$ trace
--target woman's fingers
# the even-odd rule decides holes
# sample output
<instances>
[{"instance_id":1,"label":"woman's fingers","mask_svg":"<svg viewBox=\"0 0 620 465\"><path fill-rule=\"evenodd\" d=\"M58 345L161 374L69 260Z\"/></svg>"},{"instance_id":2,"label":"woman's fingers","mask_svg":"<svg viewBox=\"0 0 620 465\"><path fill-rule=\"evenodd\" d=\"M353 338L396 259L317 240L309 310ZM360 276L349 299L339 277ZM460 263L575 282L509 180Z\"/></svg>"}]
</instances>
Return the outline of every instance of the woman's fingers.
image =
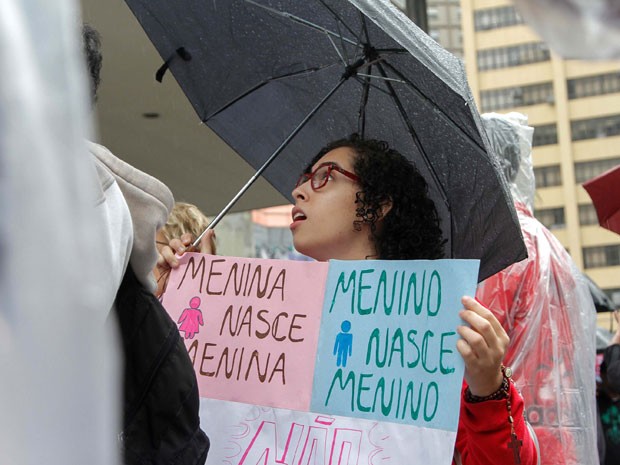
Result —
<instances>
[{"instance_id":1,"label":"woman's fingers","mask_svg":"<svg viewBox=\"0 0 620 465\"><path fill-rule=\"evenodd\" d=\"M457 349L464 360L466 369L465 376L473 394L483 396L494 392L501 384L502 377L500 368L509 340L508 336L501 325L492 312L470 297L465 297L461 300L465 308L460 313L461 318L471 326L459 326L457 330L461 338L457 343Z\"/></svg>"},{"instance_id":2,"label":"woman's fingers","mask_svg":"<svg viewBox=\"0 0 620 465\"><path fill-rule=\"evenodd\" d=\"M203 253L215 255L216 254L215 231L213 230L207 230L201 239L199 246L199 252Z\"/></svg>"},{"instance_id":3,"label":"woman's fingers","mask_svg":"<svg viewBox=\"0 0 620 465\"><path fill-rule=\"evenodd\" d=\"M470 328L464 327L471 330L482 337L478 337L469 331L464 331L464 334L468 336L465 340L471 340L475 347L483 348L485 347L491 350L499 350L503 353L508 345L509 339L505 331L493 313L474 299L470 297L465 297L461 300L466 309L461 311L460 315L463 320L470 325Z\"/></svg>"},{"instance_id":4,"label":"woman's fingers","mask_svg":"<svg viewBox=\"0 0 620 465\"><path fill-rule=\"evenodd\" d=\"M505 335L507 336L504 329L491 311L474 299L467 296L463 296L462 301L466 311L473 312L467 315L472 317L473 322L467 321L471 324L474 323L478 323L485 327L488 322L496 335ZM478 318L471 316L475 314Z\"/></svg>"},{"instance_id":5,"label":"woman's fingers","mask_svg":"<svg viewBox=\"0 0 620 465\"><path fill-rule=\"evenodd\" d=\"M484 337L483 335L469 327L465 326L461 326L456 329L463 343L467 344L471 352L471 355L480 358L486 358L493 349L489 345L487 341L488 337Z\"/></svg>"},{"instance_id":6,"label":"woman's fingers","mask_svg":"<svg viewBox=\"0 0 620 465\"><path fill-rule=\"evenodd\" d=\"M164 267L175 268L179 267L179 262L177 256L176 257L177 250L181 253L185 252L185 248L179 239L174 239L170 241L170 245L161 247L160 250L160 259L158 259L158 266Z\"/></svg>"},{"instance_id":7,"label":"woman's fingers","mask_svg":"<svg viewBox=\"0 0 620 465\"><path fill-rule=\"evenodd\" d=\"M194 237L192 233L185 233L179 238L171 239L167 245L160 247L157 264L161 269L172 268L177 268L180 263L178 258L188 251L198 251L202 253L212 254L216 254L215 237L215 230L208 230L203 236L198 247L193 247Z\"/></svg>"}]
</instances>

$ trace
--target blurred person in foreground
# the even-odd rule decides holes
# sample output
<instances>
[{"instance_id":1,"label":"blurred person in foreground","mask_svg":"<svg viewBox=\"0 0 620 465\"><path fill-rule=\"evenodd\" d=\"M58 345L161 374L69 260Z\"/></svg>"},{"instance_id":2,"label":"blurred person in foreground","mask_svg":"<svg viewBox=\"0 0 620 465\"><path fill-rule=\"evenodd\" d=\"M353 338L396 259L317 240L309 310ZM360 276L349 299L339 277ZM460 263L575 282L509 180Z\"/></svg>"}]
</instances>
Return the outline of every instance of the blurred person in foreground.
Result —
<instances>
[{"instance_id":1,"label":"blurred person in foreground","mask_svg":"<svg viewBox=\"0 0 620 465\"><path fill-rule=\"evenodd\" d=\"M535 184L531 158L532 128L527 126L527 117L517 113L505 115L492 113L481 115L491 146L499 157L512 193L529 257L490 277L479 285L476 296L479 301L492 310L511 339L504 362L513 368L515 383L522 393L527 407L525 414L527 420L534 428L540 445L541 463L545 465L594 465L598 463L597 455L594 370L595 349L594 345L595 311L587 285L571 258L557 238L533 216Z\"/></svg>"},{"instance_id":2,"label":"blurred person in foreground","mask_svg":"<svg viewBox=\"0 0 620 465\"><path fill-rule=\"evenodd\" d=\"M158 257L155 241L156 232L164 225L174 201L170 190L161 182L117 158L104 146L92 143L89 147L99 178L101 190L97 205L107 219L106 242L102 247L110 258L108 283L115 297L111 323L118 323L120 338L124 351L123 420L118 437L125 464L182 465L203 465L209 449L209 440L200 427L198 412L199 406L197 383L191 361L174 323L154 295L156 284L153 272ZM91 100L96 101L102 63L100 35L90 26L84 25L82 31L83 46L91 82Z\"/></svg>"},{"instance_id":3,"label":"blurred person in foreground","mask_svg":"<svg viewBox=\"0 0 620 465\"><path fill-rule=\"evenodd\" d=\"M169 276L171 267L178 268L178 260L170 244L177 244L180 253L185 252L192 241L206 230L210 222L207 216L195 205L183 202L176 202L165 225L156 232L156 244L158 252L158 259L154 272L157 283L156 297L160 297L165 291ZM214 230L209 230L201 239L199 250L203 253L216 254L215 235Z\"/></svg>"}]
</instances>

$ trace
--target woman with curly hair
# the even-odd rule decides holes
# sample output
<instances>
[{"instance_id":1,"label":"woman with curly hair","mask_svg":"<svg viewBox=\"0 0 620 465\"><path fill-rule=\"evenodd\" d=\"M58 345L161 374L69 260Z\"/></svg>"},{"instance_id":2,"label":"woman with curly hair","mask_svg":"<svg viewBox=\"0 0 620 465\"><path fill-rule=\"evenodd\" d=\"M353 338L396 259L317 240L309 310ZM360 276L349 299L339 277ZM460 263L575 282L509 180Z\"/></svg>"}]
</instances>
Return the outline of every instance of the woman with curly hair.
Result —
<instances>
[{"instance_id":1,"label":"woman with curly hair","mask_svg":"<svg viewBox=\"0 0 620 465\"><path fill-rule=\"evenodd\" d=\"M433 201L428 197L426 181L412 164L396 150L390 149L386 142L375 140L364 140L355 134L350 137L330 143L319 152L304 170L305 180L310 175L312 167L327 153L339 148L351 148L356 154L353 167L360 189L355 193L356 215L353 226L356 231L361 231L364 224L368 224L377 255L369 258L394 259L435 259L444 257L443 248L444 242L439 224L439 218ZM381 212L389 204L391 213L382 218ZM380 219L382 224L381 230L377 228Z\"/></svg>"},{"instance_id":2,"label":"woman with curly hair","mask_svg":"<svg viewBox=\"0 0 620 465\"><path fill-rule=\"evenodd\" d=\"M301 253L321 261L332 259L351 260L376 259L442 259L444 242L434 202L428 197L426 182L414 166L402 155L382 141L364 140L354 134L349 138L333 142L320 151L305 169L292 193L295 203L292 213L291 229L295 248ZM470 297L464 297L460 318L470 326L460 326L457 330L461 338L457 342L457 348L465 363L465 378L454 462L470 465L519 463L528 465L537 463L536 448L524 421L522 398L510 380L510 374L501 364L510 338L489 310Z\"/></svg>"}]
</instances>

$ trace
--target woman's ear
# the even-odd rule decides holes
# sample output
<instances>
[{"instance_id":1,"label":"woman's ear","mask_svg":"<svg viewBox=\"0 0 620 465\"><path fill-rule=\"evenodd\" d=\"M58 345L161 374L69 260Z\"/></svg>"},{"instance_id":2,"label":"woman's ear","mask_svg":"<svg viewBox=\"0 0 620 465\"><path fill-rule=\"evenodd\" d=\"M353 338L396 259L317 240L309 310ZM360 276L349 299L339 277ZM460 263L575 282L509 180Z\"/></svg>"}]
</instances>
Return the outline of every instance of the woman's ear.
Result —
<instances>
[{"instance_id":1,"label":"woman's ear","mask_svg":"<svg viewBox=\"0 0 620 465\"><path fill-rule=\"evenodd\" d=\"M391 198L381 204L380 209L380 218L385 218L390 211L391 211L393 205L392 200Z\"/></svg>"}]
</instances>

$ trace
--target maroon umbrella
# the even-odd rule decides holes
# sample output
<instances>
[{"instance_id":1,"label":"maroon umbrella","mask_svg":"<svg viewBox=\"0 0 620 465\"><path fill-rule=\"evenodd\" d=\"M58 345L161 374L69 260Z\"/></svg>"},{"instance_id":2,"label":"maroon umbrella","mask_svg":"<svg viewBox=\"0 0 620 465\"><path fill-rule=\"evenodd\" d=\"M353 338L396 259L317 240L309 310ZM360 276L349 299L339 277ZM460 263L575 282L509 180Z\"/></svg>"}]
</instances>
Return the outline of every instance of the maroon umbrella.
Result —
<instances>
[{"instance_id":1,"label":"maroon umbrella","mask_svg":"<svg viewBox=\"0 0 620 465\"><path fill-rule=\"evenodd\" d=\"M600 225L605 228L620 235L620 164L614 168L585 182L583 186L590 196L595 207Z\"/></svg>"}]
</instances>

